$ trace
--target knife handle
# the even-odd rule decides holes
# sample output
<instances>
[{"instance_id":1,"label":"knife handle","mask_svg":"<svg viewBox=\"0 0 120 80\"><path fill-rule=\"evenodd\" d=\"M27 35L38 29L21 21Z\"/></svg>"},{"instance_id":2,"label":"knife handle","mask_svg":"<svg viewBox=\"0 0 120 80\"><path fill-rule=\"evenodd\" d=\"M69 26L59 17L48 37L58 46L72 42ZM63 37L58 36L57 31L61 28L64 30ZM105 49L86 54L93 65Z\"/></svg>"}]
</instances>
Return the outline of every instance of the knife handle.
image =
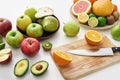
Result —
<instances>
[{"instance_id":1,"label":"knife handle","mask_svg":"<svg viewBox=\"0 0 120 80\"><path fill-rule=\"evenodd\" d=\"M120 52L120 47L112 47L112 51L115 53L116 52Z\"/></svg>"}]
</instances>

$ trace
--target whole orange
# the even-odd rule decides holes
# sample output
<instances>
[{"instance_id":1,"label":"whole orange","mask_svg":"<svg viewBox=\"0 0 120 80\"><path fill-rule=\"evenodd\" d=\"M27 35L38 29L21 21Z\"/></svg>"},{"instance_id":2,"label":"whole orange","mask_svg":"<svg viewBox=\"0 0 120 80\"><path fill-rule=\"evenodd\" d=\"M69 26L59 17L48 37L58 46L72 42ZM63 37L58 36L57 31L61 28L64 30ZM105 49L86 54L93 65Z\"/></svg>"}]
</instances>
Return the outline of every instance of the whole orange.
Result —
<instances>
[{"instance_id":1,"label":"whole orange","mask_svg":"<svg viewBox=\"0 0 120 80\"><path fill-rule=\"evenodd\" d=\"M74 4L75 3L79 0L73 0Z\"/></svg>"},{"instance_id":2,"label":"whole orange","mask_svg":"<svg viewBox=\"0 0 120 80\"><path fill-rule=\"evenodd\" d=\"M92 4L96 1L98 0L89 0L91 3Z\"/></svg>"},{"instance_id":3,"label":"whole orange","mask_svg":"<svg viewBox=\"0 0 120 80\"><path fill-rule=\"evenodd\" d=\"M109 0L98 0L94 2L93 5L92 9L94 13L98 16L107 16L111 14L112 14L113 10L113 5L111 1Z\"/></svg>"},{"instance_id":4,"label":"whole orange","mask_svg":"<svg viewBox=\"0 0 120 80\"><path fill-rule=\"evenodd\" d=\"M118 11L118 8L116 4L113 4L114 8L113 7L113 11Z\"/></svg>"}]
</instances>

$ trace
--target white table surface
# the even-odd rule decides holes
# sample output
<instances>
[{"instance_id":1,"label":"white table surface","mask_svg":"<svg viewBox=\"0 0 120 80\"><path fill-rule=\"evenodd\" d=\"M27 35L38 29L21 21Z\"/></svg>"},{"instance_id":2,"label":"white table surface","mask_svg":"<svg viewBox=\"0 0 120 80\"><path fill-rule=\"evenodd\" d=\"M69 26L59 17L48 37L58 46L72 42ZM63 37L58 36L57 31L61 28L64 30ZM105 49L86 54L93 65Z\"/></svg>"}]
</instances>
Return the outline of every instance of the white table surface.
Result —
<instances>
[{"instance_id":1,"label":"white table surface","mask_svg":"<svg viewBox=\"0 0 120 80\"><path fill-rule=\"evenodd\" d=\"M50 55L50 52L46 52L41 48L38 54L35 56L31 58L24 55L22 53L20 50L21 49L13 49L8 45L5 47L9 47L12 49L13 53L12 61L9 64L5 65L0 65L0 80L64 80L64 79L55 65ZM73 3L73 1L71 0L1 0L0 3L0 17L9 18L7 19L11 20L13 28L11 29L16 30L16 18L21 15L22 15L26 7L34 7L37 9L41 7L43 7L47 6L53 8L54 10L55 15L59 18L60 22L60 28L59 30L54 36L47 40L52 42L53 46L53 48L58 46L77 40L82 39L84 38L84 34L88 29L81 27L80 30L79 34L75 37L68 37L64 34L63 30L63 26L65 22L72 20L73 20L70 14L70 8ZM29 69L28 71L24 76L19 78L15 76L14 75L13 71L15 63L19 60L24 58L28 58L30 62L30 66L34 63L40 60L45 60L49 62L49 67L46 73L38 77L33 76ZM78 80L120 80L120 63L118 63L116 64L111 66L96 72L84 77ZM104 30L98 31L106 35L115 45L120 46L120 42L118 41L113 40L110 34L110 29L108 30ZM114 3L118 5L120 12L120 0L113 0ZM41 43L43 42L41 41L40 41Z\"/></svg>"}]
</instances>

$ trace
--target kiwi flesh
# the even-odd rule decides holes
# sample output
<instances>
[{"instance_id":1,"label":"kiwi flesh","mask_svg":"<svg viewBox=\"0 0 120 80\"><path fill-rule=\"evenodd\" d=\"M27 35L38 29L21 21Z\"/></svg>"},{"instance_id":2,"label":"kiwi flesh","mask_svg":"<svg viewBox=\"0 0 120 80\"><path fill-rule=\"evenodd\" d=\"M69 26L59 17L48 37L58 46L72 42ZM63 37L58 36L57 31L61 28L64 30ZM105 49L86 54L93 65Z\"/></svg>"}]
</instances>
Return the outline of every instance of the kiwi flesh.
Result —
<instances>
[{"instance_id":1,"label":"kiwi flesh","mask_svg":"<svg viewBox=\"0 0 120 80\"><path fill-rule=\"evenodd\" d=\"M44 41L42 44L43 49L47 51L51 50L52 46L52 43L48 41Z\"/></svg>"}]
</instances>

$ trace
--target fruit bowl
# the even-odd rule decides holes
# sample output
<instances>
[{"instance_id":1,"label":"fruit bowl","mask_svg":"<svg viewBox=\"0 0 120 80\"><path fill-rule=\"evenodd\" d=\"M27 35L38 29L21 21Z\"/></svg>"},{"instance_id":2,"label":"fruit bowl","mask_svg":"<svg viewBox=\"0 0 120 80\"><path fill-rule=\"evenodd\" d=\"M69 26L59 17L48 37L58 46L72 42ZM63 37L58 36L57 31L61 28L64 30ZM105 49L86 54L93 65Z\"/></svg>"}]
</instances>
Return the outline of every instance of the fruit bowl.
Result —
<instances>
[{"instance_id":1,"label":"fruit bowl","mask_svg":"<svg viewBox=\"0 0 120 80\"><path fill-rule=\"evenodd\" d=\"M110 25L107 25L103 27L98 27L100 26L95 27L91 27L87 25L80 23L79 22L76 16L75 16L71 13L71 9L70 11L71 17L83 27L86 28L96 30L104 30L109 29L118 24L120 20L120 19L119 17L119 21L118 19L115 23L114 21L114 24Z\"/></svg>"},{"instance_id":2,"label":"fruit bowl","mask_svg":"<svg viewBox=\"0 0 120 80\"><path fill-rule=\"evenodd\" d=\"M58 27L56 31L52 32L44 32L44 34L40 37L35 38L38 40L43 40L47 39L51 37L58 31L60 26L60 22L58 18L54 15L51 16L55 17L58 21ZM24 36L26 38L27 37L31 37L27 35L26 32L25 32L21 30L17 27L17 30L21 32ZM39 21L39 20L38 19L38 21Z\"/></svg>"},{"instance_id":3,"label":"fruit bowl","mask_svg":"<svg viewBox=\"0 0 120 80\"><path fill-rule=\"evenodd\" d=\"M70 13L73 19L76 21L83 27L96 30L103 30L112 28L114 26L119 23L120 19L120 14L118 10L118 8L116 4L112 3L112 1L108 0L98 0L93 3L90 2L90 0L79 0L73 4L70 9Z\"/></svg>"}]
</instances>

